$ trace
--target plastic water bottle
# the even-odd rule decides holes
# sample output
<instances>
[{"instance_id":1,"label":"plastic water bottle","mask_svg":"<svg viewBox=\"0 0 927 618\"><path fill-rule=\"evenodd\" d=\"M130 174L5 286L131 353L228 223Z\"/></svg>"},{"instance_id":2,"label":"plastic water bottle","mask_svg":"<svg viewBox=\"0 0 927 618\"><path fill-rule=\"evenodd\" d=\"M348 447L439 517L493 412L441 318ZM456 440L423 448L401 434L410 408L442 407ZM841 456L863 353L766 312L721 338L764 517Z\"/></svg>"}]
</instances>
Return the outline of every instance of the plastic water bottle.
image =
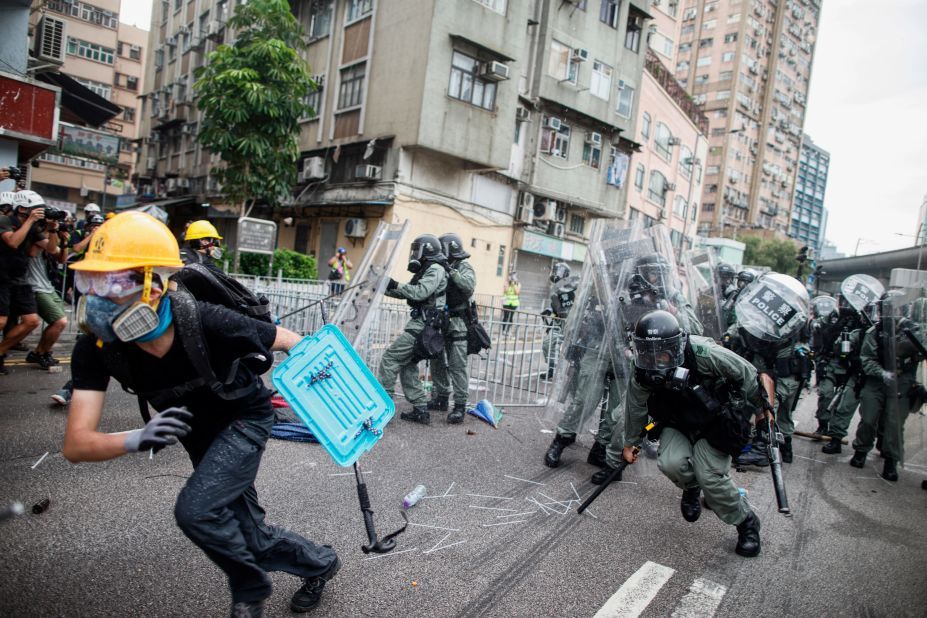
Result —
<instances>
[{"instance_id":1,"label":"plastic water bottle","mask_svg":"<svg viewBox=\"0 0 927 618\"><path fill-rule=\"evenodd\" d=\"M748 491L744 488L738 488L738 492L739 494L742 498L746 498L748 494Z\"/></svg>"},{"instance_id":2,"label":"plastic water bottle","mask_svg":"<svg viewBox=\"0 0 927 618\"><path fill-rule=\"evenodd\" d=\"M409 509L422 499L426 494L426 486L419 484L410 493L405 496L402 503L404 509Z\"/></svg>"}]
</instances>

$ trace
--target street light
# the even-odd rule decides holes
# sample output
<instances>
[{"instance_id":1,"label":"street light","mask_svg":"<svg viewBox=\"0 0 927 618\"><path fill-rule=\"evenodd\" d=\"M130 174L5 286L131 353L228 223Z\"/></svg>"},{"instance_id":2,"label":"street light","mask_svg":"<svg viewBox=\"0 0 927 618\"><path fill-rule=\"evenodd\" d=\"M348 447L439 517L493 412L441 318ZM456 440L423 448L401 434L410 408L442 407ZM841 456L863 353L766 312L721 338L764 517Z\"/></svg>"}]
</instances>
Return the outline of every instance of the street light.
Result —
<instances>
[{"instance_id":1,"label":"street light","mask_svg":"<svg viewBox=\"0 0 927 618\"><path fill-rule=\"evenodd\" d=\"M862 237L858 238L854 252L854 257L858 255L858 250L860 243L864 242L871 243L877 243L877 241L869 239L861 238Z\"/></svg>"},{"instance_id":2,"label":"street light","mask_svg":"<svg viewBox=\"0 0 927 618\"><path fill-rule=\"evenodd\" d=\"M904 237L915 238L915 247L918 247L918 252L917 269L918 273L921 269L921 259L923 251L924 243L920 241L922 240L920 235L915 235L900 233L892 233L895 235Z\"/></svg>"}]
</instances>

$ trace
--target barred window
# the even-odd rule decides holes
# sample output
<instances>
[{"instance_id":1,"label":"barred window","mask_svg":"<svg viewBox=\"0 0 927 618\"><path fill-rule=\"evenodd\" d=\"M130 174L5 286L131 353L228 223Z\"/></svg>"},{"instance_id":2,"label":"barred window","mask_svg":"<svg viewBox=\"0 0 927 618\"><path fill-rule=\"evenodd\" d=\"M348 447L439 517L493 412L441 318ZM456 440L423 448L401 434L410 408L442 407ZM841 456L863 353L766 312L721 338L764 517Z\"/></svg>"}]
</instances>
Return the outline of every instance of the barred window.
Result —
<instances>
[{"instance_id":1,"label":"barred window","mask_svg":"<svg viewBox=\"0 0 927 618\"><path fill-rule=\"evenodd\" d=\"M363 99L364 83L366 71L366 63L360 63L341 70L341 75L338 104L338 109L344 109L360 105Z\"/></svg>"}]
</instances>

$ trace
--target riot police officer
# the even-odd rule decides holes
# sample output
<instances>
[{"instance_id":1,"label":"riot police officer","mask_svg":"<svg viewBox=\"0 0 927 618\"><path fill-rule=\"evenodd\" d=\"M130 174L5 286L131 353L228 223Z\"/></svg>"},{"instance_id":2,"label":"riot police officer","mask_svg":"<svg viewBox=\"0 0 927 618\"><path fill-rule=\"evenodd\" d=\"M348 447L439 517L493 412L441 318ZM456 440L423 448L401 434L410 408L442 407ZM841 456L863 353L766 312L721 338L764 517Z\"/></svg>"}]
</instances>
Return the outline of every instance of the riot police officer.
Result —
<instances>
[{"instance_id":1,"label":"riot police officer","mask_svg":"<svg viewBox=\"0 0 927 618\"><path fill-rule=\"evenodd\" d=\"M433 328L426 329L426 323L432 326L446 317L445 311L447 280L445 266L447 259L443 253L439 239L433 235L425 234L413 240L407 269L414 274L410 283L401 284L390 278L385 295L405 299L411 308L410 318L403 333L385 351L379 367L378 380L391 397L394 392L397 375L400 379L405 397L413 406L412 411L399 414L401 419L424 424L430 424L430 415L427 409L427 396L419 379L418 363L428 357L424 352L427 342L422 340L424 335L434 333Z\"/></svg>"},{"instance_id":2,"label":"riot police officer","mask_svg":"<svg viewBox=\"0 0 927 618\"><path fill-rule=\"evenodd\" d=\"M445 335L445 352L434 358L431 364L431 370L434 389L430 400L427 405L428 410L447 411L449 395L453 384L454 407L446 418L448 423L455 424L463 422L466 408L469 384L467 357L467 332L469 319L470 303L476 284L476 274L468 259L471 255L465 251L460 236L454 233L446 233L439 238L443 252L447 258L446 272L448 277L446 292L446 301L449 318L448 329Z\"/></svg>"},{"instance_id":3,"label":"riot police officer","mask_svg":"<svg viewBox=\"0 0 927 618\"><path fill-rule=\"evenodd\" d=\"M736 273L733 267L727 263L722 263L717 266L716 273L717 281L722 300L726 300L730 295L734 293L737 288L734 284Z\"/></svg>"},{"instance_id":4,"label":"riot police officer","mask_svg":"<svg viewBox=\"0 0 927 618\"><path fill-rule=\"evenodd\" d=\"M645 296L654 303L656 307L666 310L677 317L683 330L688 334L701 335L703 331L702 325L692 305L682 292L672 283L676 280L675 273L670 272L671 267L666 258L661 253L650 253L639 258L636 262L637 277L629 284L636 287L636 293Z\"/></svg>"},{"instance_id":5,"label":"riot police officer","mask_svg":"<svg viewBox=\"0 0 927 618\"><path fill-rule=\"evenodd\" d=\"M658 309L647 314L638 321L633 334L634 373L630 382L625 410L625 437L623 458L632 465L638 458L634 437L642 434L649 415L662 429L658 454L658 465L663 474L683 491L680 508L685 521L695 522L701 514L700 493L704 492L706 503L723 522L736 526L739 534L735 552L746 557L754 557L760 553L760 522L730 478L731 456L739 452L748 439L750 420L754 409L762 405L756 370L742 358L716 344L709 338L685 335L674 315Z\"/></svg>"},{"instance_id":6,"label":"riot police officer","mask_svg":"<svg viewBox=\"0 0 927 618\"><path fill-rule=\"evenodd\" d=\"M578 282L578 278L571 275L570 267L566 263L558 262L552 267L549 279L553 285L551 289L550 298L551 315L554 317L542 343L543 354L548 364L548 369L546 377L549 381L552 377L563 336L563 325L575 301Z\"/></svg>"}]
</instances>

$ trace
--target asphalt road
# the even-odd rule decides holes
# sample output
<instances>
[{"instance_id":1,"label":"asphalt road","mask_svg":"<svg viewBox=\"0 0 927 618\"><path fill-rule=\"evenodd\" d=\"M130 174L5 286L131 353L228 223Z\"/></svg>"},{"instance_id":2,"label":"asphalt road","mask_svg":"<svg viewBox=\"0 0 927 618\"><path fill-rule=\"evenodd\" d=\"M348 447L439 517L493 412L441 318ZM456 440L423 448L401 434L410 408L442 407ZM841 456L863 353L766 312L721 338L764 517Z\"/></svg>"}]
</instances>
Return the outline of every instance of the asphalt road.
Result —
<instances>
[{"instance_id":1,"label":"asphalt road","mask_svg":"<svg viewBox=\"0 0 927 618\"><path fill-rule=\"evenodd\" d=\"M927 538L921 529L927 494L919 485L927 476L926 417L910 416L906 432L907 464L897 484L879 479L876 457L864 471L848 466L849 448L840 456L822 455L819 444L796 437L794 462L785 471L794 517L778 515L767 469L734 474L762 522L763 553L756 560L735 556L736 531L706 511L694 525L679 516L679 491L660 475L652 462L636 465L582 516L575 514L577 495L588 495L593 468L584 462L591 435L566 451L563 466L553 471L541 463L554 425L534 408L508 409L497 431L469 415L463 426L417 426L394 420L375 449L363 458L381 535L400 526L399 501L416 483L426 484L430 497L409 511L411 525L392 554L372 558L359 551L365 536L350 470L337 467L319 446L275 441L269 442L257 486L270 521L337 548L345 566L327 587L318 616L592 616L607 604L614 616L924 616L927 593ZM59 454L66 413L50 406L49 396L68 377L15 363L11 375L0 378L0 499L31 504L48 497L48 511L0 522L0 616L227 616L230 597L222 573L178 531L173 521L173 500L191 470L183 449L174 446L153 457L135 455L104 463L72 465ZM115 432L140 426L135 401L114 386L109 393L102 429ZM299 584L293 576L273 574L275 589L265 615L288 616L287 600ZM800 428L813 429L811 396L800 405Z\"/></svg>"}]
</instances>

